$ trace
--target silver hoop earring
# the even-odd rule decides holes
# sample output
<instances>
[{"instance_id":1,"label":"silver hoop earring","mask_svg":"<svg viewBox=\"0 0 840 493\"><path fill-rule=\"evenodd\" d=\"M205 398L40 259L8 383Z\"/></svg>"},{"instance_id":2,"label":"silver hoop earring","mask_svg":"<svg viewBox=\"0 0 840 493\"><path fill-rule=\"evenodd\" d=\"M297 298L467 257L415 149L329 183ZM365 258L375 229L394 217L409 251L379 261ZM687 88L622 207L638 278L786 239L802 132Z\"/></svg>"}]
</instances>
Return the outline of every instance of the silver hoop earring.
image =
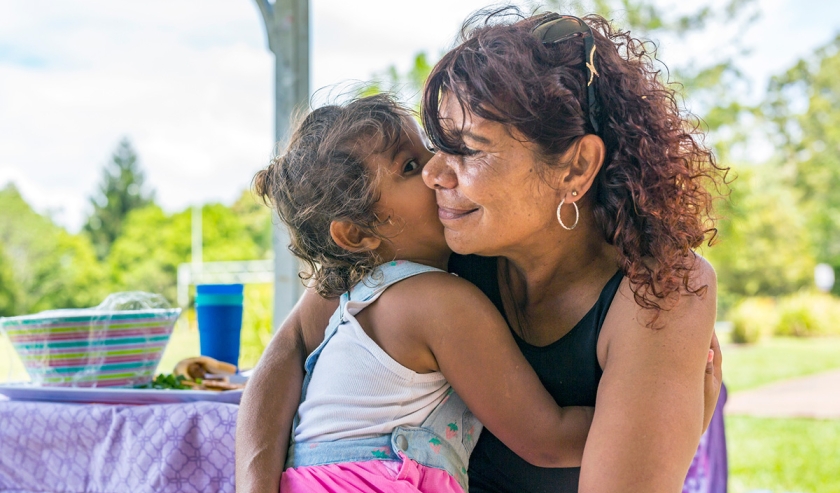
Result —
<instances>
[{"instance_id":1,"label":"silver hoop earring","mask_svg":"<svg viewBox=\"0 0 840 493\"><path fill-rule=\"evenodd\" d=\"M574 224L570 227L566 226L563 221L561 215L561 209L565 202L564 198L560 203L557 208L557 213L556 211L558 221L561 226L565 229L569 231L575 229L578 224L579 220L579 209L576 202L572 202L573 207L574 205L575 215L576 215Z\"/></svg>"}]
</instances>

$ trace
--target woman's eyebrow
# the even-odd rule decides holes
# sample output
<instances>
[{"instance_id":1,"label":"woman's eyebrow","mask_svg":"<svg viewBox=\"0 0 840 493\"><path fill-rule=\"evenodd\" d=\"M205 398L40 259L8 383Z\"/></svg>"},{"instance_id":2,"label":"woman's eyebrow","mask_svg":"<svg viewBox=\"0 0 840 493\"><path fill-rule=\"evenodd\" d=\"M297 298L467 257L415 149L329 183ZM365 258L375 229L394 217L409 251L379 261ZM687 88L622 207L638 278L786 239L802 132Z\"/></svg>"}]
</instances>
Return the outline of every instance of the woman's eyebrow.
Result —
<instances>
[{"instance_id":1,"label":"woman's eyebrow","mask_svg":"<svg viewBox=\"0 0 840 493\"><path fill-rule=\"evenodd\" d=\"M462 137L467 137L472 140L479 143L487 145L491 143L491 140L487 138L473 133L469 131L462 131Z\"/></svg>"}]
</instances>

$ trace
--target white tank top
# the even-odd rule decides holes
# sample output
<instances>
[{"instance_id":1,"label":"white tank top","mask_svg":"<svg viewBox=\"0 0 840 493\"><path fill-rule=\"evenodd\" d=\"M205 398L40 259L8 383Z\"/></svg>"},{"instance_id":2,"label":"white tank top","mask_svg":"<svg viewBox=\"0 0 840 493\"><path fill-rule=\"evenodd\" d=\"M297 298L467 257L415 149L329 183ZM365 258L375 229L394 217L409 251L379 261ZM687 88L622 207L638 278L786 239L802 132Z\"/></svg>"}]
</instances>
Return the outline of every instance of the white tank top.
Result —
<instances>
[{"instance_id":1,"label":"white tank top","mask_svg":"<svg viewBox=\"0 0 840 493\"><path fill-rule=\"evenodd\" d=\"M419 374L403 366L393 359L366 334L354 316L377 299L381 292L367 302L348 301L346 305L345 320L323 349L314 367L305 398L298 410L300 421L294 432L296 442L368 438L391 433L397 426L419 426L444 398L450 386L440 372Z\"/></svg>"}]
</instances>

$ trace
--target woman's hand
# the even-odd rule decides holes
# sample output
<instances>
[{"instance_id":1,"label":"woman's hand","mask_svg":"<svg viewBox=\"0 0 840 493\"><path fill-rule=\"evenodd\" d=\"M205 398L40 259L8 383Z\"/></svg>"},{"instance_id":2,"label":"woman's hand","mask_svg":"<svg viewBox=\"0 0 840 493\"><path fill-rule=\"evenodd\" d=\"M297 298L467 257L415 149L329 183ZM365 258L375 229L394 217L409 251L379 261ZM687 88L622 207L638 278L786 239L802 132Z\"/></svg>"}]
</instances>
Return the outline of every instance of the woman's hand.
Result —
<instances>
[{"instance_id":1,"label":"woman's hand","mask_svg":"<svg viewBox=\"0 0 840 493\"><path fill-rule=\"evenodd\" d=\"M709 353L709 358L707 362L704 387L704 424L703 431L705 432L708 428L717 406L722 382L722 354L718 338L713 332Z\"/></svg>"}]
</instances>

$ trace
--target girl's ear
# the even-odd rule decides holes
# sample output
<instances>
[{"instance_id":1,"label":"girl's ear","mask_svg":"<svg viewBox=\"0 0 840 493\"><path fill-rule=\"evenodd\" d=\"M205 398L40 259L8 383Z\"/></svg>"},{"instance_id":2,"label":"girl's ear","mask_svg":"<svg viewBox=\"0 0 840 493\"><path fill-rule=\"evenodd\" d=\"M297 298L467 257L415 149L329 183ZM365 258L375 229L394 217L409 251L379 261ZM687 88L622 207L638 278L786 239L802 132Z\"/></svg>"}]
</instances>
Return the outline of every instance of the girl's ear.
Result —
<instances>
[{"instance_id":1,"label":"girl's ear","mask_svg":"<svg viewBox=\"0 0 840 493\"><path fill-rule=\"evenodd\" d=\"M381 239L364 231L356 225L348 221L343 221L333 220L330 225L330 234L332 238L339 247L351 252L374 251L381 245Z\"/></svg>"}]
</instances>

